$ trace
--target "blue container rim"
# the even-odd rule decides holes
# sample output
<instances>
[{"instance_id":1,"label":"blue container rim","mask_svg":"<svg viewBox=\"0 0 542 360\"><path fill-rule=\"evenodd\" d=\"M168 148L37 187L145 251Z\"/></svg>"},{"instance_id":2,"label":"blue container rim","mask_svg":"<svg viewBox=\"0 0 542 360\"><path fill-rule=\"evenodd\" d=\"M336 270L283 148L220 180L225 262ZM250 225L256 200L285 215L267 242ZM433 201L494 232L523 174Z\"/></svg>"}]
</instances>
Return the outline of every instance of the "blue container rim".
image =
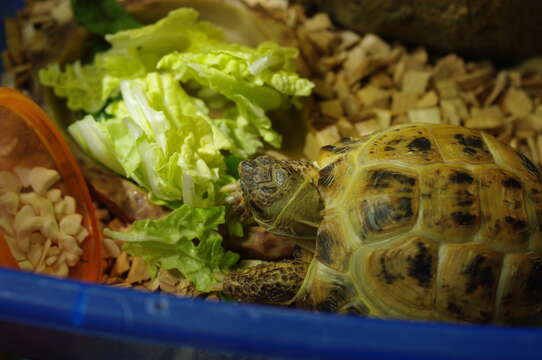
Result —
<instances>
[{"instance_id":1,"label":"blue container rim","mask_svg":"<svg viewBox=\"0 0 542 360\"><path fill-rule=\"evenodd\" d=\"M0 268L0 320L114 339L126 339L173 346L191 346L202 349L301 358L332 358L351 359L363 357L385 359L509 359L539 358L542 349L542 329L450 324L427 322L384 320L333 314L315 314L300 310L183 298L161 293L153 293L53 278Z\"/></svg>"}]
</instances>

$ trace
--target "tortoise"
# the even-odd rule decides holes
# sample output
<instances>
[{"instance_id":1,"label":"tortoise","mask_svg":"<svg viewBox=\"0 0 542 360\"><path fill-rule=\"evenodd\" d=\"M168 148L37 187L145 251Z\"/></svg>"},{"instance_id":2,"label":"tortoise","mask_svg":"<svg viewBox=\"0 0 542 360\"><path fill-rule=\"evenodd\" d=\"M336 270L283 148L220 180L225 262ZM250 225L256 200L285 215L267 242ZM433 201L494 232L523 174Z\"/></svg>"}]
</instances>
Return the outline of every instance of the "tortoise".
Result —
<instances>
[{"instance_id":1,"label":"tortoise","mask_svg":"<svg viewBox=\"0 0 542 360\"><path fill-rule=\"evenodd\" d=\"M278 160L266 155L240 163L240 190L230 200L253 215L256 221L271 232L295 238L300 246L311 251L310 259L298 259L264 263L257 266L233 271L224 280L224 291L237 300L270 304L295 305L321 311L360 314L383 318L404 318L471 323L538 324L542 323L542 174L528 158L486 133L458 126L439 124L403 124L360 138L344 138L335 144L322 147L319 160L313 163L301 160Z\"/></svg>"}]
</instances>

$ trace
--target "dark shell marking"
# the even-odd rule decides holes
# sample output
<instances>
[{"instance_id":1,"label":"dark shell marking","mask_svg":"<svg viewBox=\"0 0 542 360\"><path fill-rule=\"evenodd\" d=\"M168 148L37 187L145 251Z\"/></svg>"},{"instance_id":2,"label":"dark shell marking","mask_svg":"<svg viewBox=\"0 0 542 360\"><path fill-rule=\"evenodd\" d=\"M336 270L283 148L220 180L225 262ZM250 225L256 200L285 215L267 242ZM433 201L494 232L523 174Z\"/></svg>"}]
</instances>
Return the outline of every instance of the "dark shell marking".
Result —
<instances>
[{"instance_id":1,"label":"dark shell marking","mask_svg":"<svg viewBox=\"0 0 542 360\"><path fill-rule=\"evenodd\" d=\"M463 152L469 155L477 155L478 151L483 149L484 144L482 138L478 136L466 136L462 134L457 134L453 137L458 141L459 144L464 145Z\"/></svg>"},{"instance_id":2,"label":"dark shell marking","mask_svg":"<svg viewBox=\"0 0 542 360\"><path fill-rule=\"evenodd\" d=\"M336 283L333 289L330 290L325 298L321 303L317 304L317 310L325 312L337 312L341 305L347 301L347 294L346 287L340 283Z\"/></svg>"},{"instance_id":3,"label":"dark shell marking","mask_svg":"<svg viewBox=\"0 0 542 360\"><path fill-rule=\"evenodd\" d=\"M416 255L407 257L408 269L408 275L414 278L418 281L419 286L426 288L430 286L433 277L432 260L432 256L429 252L427 246L421 242L417 242L416 245L418 251Z\"/></svg>"},{"instance_id":4,"label":"dark shell marking","mask_svg":"<svg viewBox=\"0 0 542 360\"><path fill-rule=\"evenodd\" d=\"M414 186L416 183L416 179L410 176L397 172L385 170L377 170L371 173L370 182L370 186L376 189L381 188L389 188L392 182L397 182L406 186Z\"/></svg>"},{"instance_id":5,"label":"dark shell marking","mask_svg":"<svg viewBox=\"0 0 542 360\"><path fill-rule=\"evenodd\" d=\"M505 216L504 219L504 220L506 223L511 225L514 230L523 230L525 229L527 225L526 221L509 216Z\"/></svg>"},{"instance_id":6,"label":"dark shell marking","mask_svg":"<svg viewBox=\"0 0 542 360\"><path fill-rule=\"evenodd\" d=\"M542 258L539 258L532 261L532 266L530 270L526 281L525 288L525 295L526 300L529 299L542 300Z\"/></svg>"},{"instance_id":7,"label":"dark shell marking","mask_svg":"<svg viewBox=\"0 0 542 360\"><path fill-rule=\"evenodd\" d=\"M366 141L370 136L364 136L364 137L353 139L354 138L345 137L341 138L339 142L339 143L347 145L360 144Z\"/></svg>"},{"instance_id":8,"label":"dark shell marking","mask_svg":"<svg viewBox=\"0 0 542 360\"><path fill-rule=\"evenodd\" d=\"M457 225L464 226L469 226L475 223L476 219L476 216L472 214L464 212L452 212L451 215L454 221Z\"/></svg>"},{"instance_id":9,"label":"dark shell marking","mask_svg":"<svg viewBox=\"0 0 542 360\"><path fill-rule=\"evenodd\" d=\"M338 225L338 220L336 219L331 220L328 218L325 223L319 228L316 240L316 249L315 256L321 263L334 270L340 272L346 272L348 267L351 250L347 242L343 240L345 236L342 230L345 230Z\"/></svg>"},{"instance_id":10,"label":"dark shell marking","mask_svg":"<svg viewBox=\"0 0 542 360\"><path fill-rule=\"evenodd\" d=\"M538 180L542 182L542 175L540 171L536 165L528 158L523 154L519 152L517 152L517 154L521 160L522 164L527 171L532 175L536 177Z\"/></svg>"},{"instance_id":11,"label":"dark shell marking","mask_svg":"<svg viewBox=\"0 0 542 360\"><path fill-rule=\"evenodd\" d=\"M450 181L451 181L458 184L465 183L472 183L474 180L474 178L465 172L459 171L455 171L450 177Z\"/></svg>"},{"instance_id":12,"label":"dark shell marking","mask_svg":"<svg viewBox=\"0 0 542 360\"><path fill-rule=\"evenodd\" d=\"M296 305L302 307L307 307L321 311L329 312L333 312L363 314L367 314L368 311L364 305L360 303L357 297L356 291L351 278L347 276L343 273L339 273L328 268L320 266L314 274L313 281L313 287L306 293L302 293L296 300Z\"/></svg>"},{"instance_id":13,"label":"dark shell marking","mask_svg":"<svg viewBox=\"0 0 542 360\"><path fill-rule=\"evenodd\" d=\"M340 147L332 145L326 145L321 148L321 150L328 152L331 152L337 154L342 154L351 151L355 149L355 147L349 146L344 146Z\"/></svg>"},{"instance_id":14,"label":"dark shell marking","mask_svg":"<svg viewBox=\"0 0 542 360\"><path fill-rule=\"evenodd\" d=\"M493 247L502 251L511 251L526 250L529 240L528 215L526 209L527 204L522 185L508 172L494 167L483 172L481 176L481 203L486 217L482 231L482 237L486 242L490 243Z\"/></svg>"},{"instance_id":15,"label":"dark shell marking","mask_svg":"<svg viewBox=\"0 0 542 360\"><path fill-rule=\"evenodd\" d=\"M470 294L475 291L479 287L492 288L495 283L495 279L491 266L484 266L485 257L481 255L476 255L472 261L468 264L466 268L463 272L467 279L465 291L466 294Z\"/></svg>"},{"instance_id":16,"label":"dark shell marking","mask_svg":"<svg viewBox=\"0 0 542 360\"><path fill-rule=\"evenodd\" d=\"M335 178L334 171L337 166L342 160L342 158L326 166L319 171L318 185L320 186L327 187L331 187L334 182Z\"/></svg>"},{"instance_id":17,"label":"dark shell marking","mask_svg":"<svg viewBox=\"0 0 542 360\"><path fill-rule=\"evenodd\" d=\"M519 181L512 177L505 179L502 183L504 187L508 188L512 188L521 189L522 187L521 183Z\"/></svg>"},{"instance_id":18,"label":"dark shell marking","mask_svg":"<svg viewBox=\"0 0 542 360\"><path fill-rule=\"evenodd\" d=\"M363 183L359 197L362 199L359 210L360 214L361 234L364 239L371 234L382 233L406 226L412 225L417 215L418 207L418 192L417 179L415 174L401 170L392 170L374 169L367 172L367 181ZM387 196L381 196L384 192Z\"/></svg>"},{"instance_id":19,"label":"dark shell marking","mask_svg":"<svg viewBox=\"0 0 542 360\"><path fill-rule=\"evenodd\" d=\"M457 134L453 137L458 141L458 143L467 147L472 147L478 149L482 149L483 145L483 141L481 137L477 136L466 136L463 134Z\"/></svg>"},{"instance_id":20,"label":"dark shell marking","mask_svg":"<svg viewBox=\"0 0 542 360\"><path fill-rule=\"evenodd\" d=\"M418 137L410 142L407 146L407 147L410 151L427 151L431 150L431 143L429 139L425 137Z\"/></svg>"},{"instance_id":21,"label":"dark shell marking","mask_svg":"<svg viewBox=\"0 0 542 360\"><path fill-rule=\"evenodd\" d=\"M399 273L393 274L388 270L388 267L387 262L390 262L391 260L384 257L380 257L380 265L381 269L379 275L378 273L378 277L388 285L392 285L396 280L400 280L405 279L403 275Z\"/></svg>"},{"instance_id":22,"label":"dark shell marking","mask_svg":"<svg viewBox=\"0 0 542 360\"><path fill-rule=\"evenodd\" d=\"M331 233L325 230L323 230L318 233L317 244L318 249L317 254L318 258L325 264L331 264L333 261L333 253L334 241Z\"/></svg>"}]
</instances>

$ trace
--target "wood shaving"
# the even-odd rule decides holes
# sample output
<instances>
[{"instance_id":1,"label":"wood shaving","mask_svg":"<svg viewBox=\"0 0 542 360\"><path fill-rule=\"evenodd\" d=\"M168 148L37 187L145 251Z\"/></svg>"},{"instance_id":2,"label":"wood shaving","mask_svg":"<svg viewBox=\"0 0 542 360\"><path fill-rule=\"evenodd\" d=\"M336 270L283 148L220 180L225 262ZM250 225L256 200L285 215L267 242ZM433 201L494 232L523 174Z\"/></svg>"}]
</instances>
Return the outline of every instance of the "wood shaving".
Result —
<instances>
[{"instance_id":1,"label":"wood shaving","mask_svg":"<svg viewBox=\"0 0 542 360\"><path fill-rule=\"evenodd\" d=\"M381 129L378 123L375 119L365 121L356 123L355 126L359 136L363 136L368 135L376 131L381 130Z\"/></svg>"},{"instance_id":2,"label":"wood shaving","mask_svg":"<svg viewBox=\"0 0 542 360\"><path fill-rule=\"evenodd\" d=\"M318 132L316 136L318 143L321 144L320 147L325 145L326 144L332 144L337 142L340 140L341 136L337 127L338 126L332 125L334 126L329 126L319 131Z\"/></svg>"},{"instance_id":3,"label":"wood shaving","mask_svg":"<svg viewBox=\"0 0 542 360\"><path fill-rule=\"evenodd\" d=\"M334 98L336 94L335 89L331 86L325 81L320 79L316 79L314 82L315 86L313 90L314 94L315 94L324 99L330 99Z\"/></svg>"},{"instance_id":4,"label":"wood shaving","mask_svg":"<svg viewBox=\"0 0 542 360\"><path fill-rule=\"evenodd\" d=\"M532 113L533 109L533 102L530 98L525 91L515 88L511 88L507 93L504 98L503 105L506 110L512 115L519 117L523 117L528 116Z\"/></svg>"},{"instance_id":5,"label":"wood shaving","mask_svg":"<svg viewBox=\"0 0 542 360\"><path fill-rule=\"evenodd\" d=\"M415 70L410 71L406 72L403 78L402 83L402 91L411 93L420 94L425 94L426 90L429 80L431 76L431 73L425 71Z\"/></svg>"},{"instance_id":6,"label":"wood shaving","mask_svg":"<svg viewBox=\"0 0 542 360\"><path fill-rule=\"evenodd\" d=\"M147 264L142 258L138 257L133 257L128 275L125 282L130 284L139 283L143 281L148 280L150 277Z\"/></svg>"},{"instance_id":7,"label":"wood shaving","mask_svg":"<svg viewBox=\"0 0 542 360\"><path fill-rule=\"evenodd\" d=\"M111 277L118 277L123 275L129 271L130 269L130 264L129 260L128 255L126 252L122 252L121 255L116 258L115 261L114 265L110 273Z\"/></svg>"},{"instance_id":8,"label":"wood shaving","mask_svg":"<svg viewBox=\"0 0 542 360\"><path fill-rule=\"evenodd\" d=\"M342 31L339 33L340 43L338 50L346 50L352 47L358 43L360 42L361 36L354 32L346 30L347 31Z\"/></svg>"},{"instance_id":9,"label":"wood shaving","mask_svg":"<svg viewBox=\"0 0 542 360\"><path fill-rule=\"evenodd\" d=\"M349 121L345 118L343 116L337 123L337 128L341 137L353 137L357 136L357 131L353 123Z\"/></svg>"},{"instance_id":10,"label":"wood shaving","mask_svg":"<svg viewBox=\"0 0 542 360\"><path fill-rule=\"evenodd\" d=\"M458 89L457 84L454 80L450 79L443 79L436 82L436 86L439 96L443 99L447 99L454 98L458 96Z\"/></svg>"},{"instance_id":11,"label":"wood shaving","mask_svg":"<svg viewBox=\"0 0 542 360\"><path fill-rule=\"evenodd\" d=\"M465 126L472 128L483 130L494 129L502 126L504 122L503 115L500 109L496 106L485 108L473 108L471 111L471 115L469 119L465 122Z\"/></svg>"},{"instance_id":12,"label":"wood shaving","mask_svg":"<svg viewBox=\"0 0 542 360\"><path fill-rule=\"evenodd\" d=\"M320 103L320 110L322 114L329 116L336 119L340 119L344 114L343 109L341 103L338 99L333 99L335 100L331 100L325 101Z\"/></svg>"},{"instance_id":13,"label":"wood shaving","mask_svg":"<svg viewBox=\"0 0 542 360\"><path fill-rule=\"evenodd\" d=\"M410 122L415 123L426 123L441 124L441 115L439 107L429 107L431 108L419 109L415 109L408 111L408 115Z\"/></svg>"},{"instance_id":14,"label":"wood shaving","mask_svg":"<svg viewBox=\"0 0 542 360\"><path fill-rule=\"evenodd\" d=\"M427 92L418 100L416 104L416 108L425 108L430 107L437 106L439 101L439 98L435 91L430 91L428 92Z\"/></svg>"},{"instance_id":15,"label":"wood shaving","mask_svg":"<svg viewBox=\"0 0 542 360\"><path fill-rule=\"evenodd\" d=\"M357 91L357 96L360 101L365 108L377 107L380 108L388 108L389 104L390 96L390 92L375 86L366 86Z\"/></svg>"},{"instance_id":16,"label":"wood shaving","mask_svg":"<svg viewBox=\"0 0 542 360\"><path fill-rule=\"evenodd\" d=\"M391 48L388 44L375 34L368 34L363 37L360 44L360 48L364 50L369 54L374 57L386 57L391 53Z\"/></svg>"},{"instance_id":17,"label":"wood shaving","mask_svg":"<svg viewBox=\"0 0 542 360\"><path fill-rule=\"evenodd\" d=\"M375 109L374 111L376 115L376 119L381 129L385 129L391 125L392 116L391 111L383 109Z\"/></svg>"},{"instance_id":18,"label":"wood shaving","mask_svg":"<svg viewBox=\"0 0 542 360\"><path fill-rule=\"evenodd\" d=\"M306 20L304 24L305 29L310 32L314 32L324 30L331 29L332 25L331 21L328 15L324 13L318 13L313 17Z\"/></svg>"},{"instance_id":19,"label":"wood shaving","mask_svg":"<svg viewBox=\"0 0 542 360\"><path fill-rule=\"evenodd\" d=\"M508 75L506 71L500 71L495 79L495 83L491 92L484 102L484 106L489 106L493 104L501 94L507 85L508 83Z\"/></svg>"},{"instance_id":20,"label":"wood shaving","mask_svg":"<svg viewBox=\"0 0 542 360\"><path fill-rule=\"evenodd\" d=\"M401 115L406 113L411 109L415 108L419 95L411 92L406 92L398 91L393 94L392 109L392 114L397 115Z\"/></svg>"},{"instance_id":21,"label":"wood shaving","mask_svg":"<svg viewBox=\"0 0 542 360\"><path fill-rule=\"evenodd\" d=\"M317 47L321 53L328 53L332 48L332 47L338 43L339 39L336 34L330 31L324 31L312 32L308 33L308 37Z\"/></svg>"}]
</instances>

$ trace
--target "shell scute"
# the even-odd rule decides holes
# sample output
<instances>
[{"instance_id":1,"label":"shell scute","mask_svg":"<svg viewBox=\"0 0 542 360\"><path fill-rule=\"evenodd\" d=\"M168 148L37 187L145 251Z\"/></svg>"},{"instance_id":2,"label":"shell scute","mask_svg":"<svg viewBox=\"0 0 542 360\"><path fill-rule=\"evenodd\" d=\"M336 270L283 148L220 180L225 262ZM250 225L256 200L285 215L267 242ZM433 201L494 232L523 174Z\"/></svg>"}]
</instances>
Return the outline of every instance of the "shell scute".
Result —
<instances>
[{"instance_id":1,"label":"shell scute","mask_svg":"<svg viewBox=\"0 0 542 360\"><path fill-rule=\"evenodd\" d=\"M492 322L495 312L495 301L498 282L502 265L502 254L492 250L483 244L451 244L443 245L440 254L436 298L436 310L446 318L461 321L484 323Z\"/></svg>"},{"instance_id":2,"label":"shell scute","mask_svg":"<svg viewBox=\"0 0 542 360\"><path fill-rule=\"evenodd\" d=\"M431 128L431 132L437 142L444 161L451 162L459 162L471 164L477 164L492 163L493 159L492 155L480 132L475 130L453 126L436 126Z\"/></svg>"},{"instance_id":3,"label":"shell scute","mask_svg":"<svg viewBox=\"0 0 542 360\"><path fill-rule=\"evenodd\" d=\"M338 154L326 159L325 165L321 166L318 173L318 177L315 181L324 199L334 200L340 198L340 194L344 193L349 184L349 179L353 179L356 169L351 160L350 154Z\"/></svg>"},{"instance_id":4,"label":"shell scute","mask_svg":"<svg viewBox=\"0 0 542 360\"><path fill-rule=\"evenodd\" d=\"M524 253L509 254L505 257L503 268L501 295L499 303L499 320L506 323L530 323L529 319L535 319L542 316L542 255L539 253L530 252Z\"/></svg>"},{"instance_id":5,"label":"shell scute","mask_svg":"<svg viewBox=\"0 0 542 360\"><path fill-rule=\"evenodd\" d=\"M528 213L527 215L523 187L520 181L514 174L496 167L480 171L481 185L481 190L480 199L484 217L480 233L480 238L491 247L500 251L513 251L526 250L529 245L529 237L530 235Z\"/></svg>"},{"instance_id":6,"label":"shell scute","mask_svg":"<svg viewBox=\"0 0 542 360\"><path fill-rule=\"evenodd\" d=\"M357 299L355 287L352 282L352 278L342 273L328 267L320 262L313 262L309 270L312 281L311 288L303 288L297 296L295 300L296 306L306 308L316 309L320 311L333 312L345 312L356 309L358 313L366 314L367 312L364 307Z\"/></svg>"},{"instance_id":7,"label":"shell scute","mask_svg":"<svg viewBox=\"0 0 542 360\"><path fill-rule=\"evenodd\" d=\"M400 167L378 166L365 169L360 181L357 188L352 189L351 198L361 200L351 202L353 212L357 214L357 222L360 235L362 239L369 241L383 235L388 236L393 233L407 230L415 224L418 215L419 197L418 174L414 171Z\"/></svg>"},{"instance_id":8,"label":"shell scute","mask_svg":"<svg viewBox=\"0 0 542 360\"><path fill-rule=\"evenodd\" d=\"M360 153L359 159L362 164L384 160L393 160L402 162L411 165L419 165L435 163L442 161L439 150L428 129L425 127L411 125L402 127L400 132L394 132L386 131L375 135L363 149Z\"/></svg>"},{"instance_id":9,"label":"shell scute","mask_svg":"<svg viewBox=\"0 0 542 360\"><path fill-rule=\"evenodd\" d=\"M526 178L535 183L542 183L542 174L538 168L524 155L516 151L510 147L502 143L495 138L484 134L484 138L491 149L492 153L494 154L496 163Z\"/></svg>"},{"instance_id":10,"label":"shell scute","mask_svg":"<svg viewBox=\"0 0 542 360\"><path fill-rule=\"evenodd\" d=\"M347 271L350 255L352 251L352 246L349 242L344 240L347 236L345 230L347 230L342 220L338 214L333 215L328 212L325 223L319 229L316 241L316 251L315 256L320 262L337 271Z\"/></svg>"},{"instance_id":11,"label":"shell scute","mask_svg":"<svg viewBox=\"0 0 542 360\"><path fill-rule=\"evenodd\" d=\"M479 182L477 176L468 169L458 166L451 166L442 164L436 167L429 167L422 170L420 178L421 184L421 194L420 201L422 210L421 225L423 229L433 235L443 238L447 242L466 242L479 231L480 223Z\"/></svg>"},{"instance_id":12,"label":"shell scute","mask_svg":"<svg viewBox=\"0 0 542 360\"><path fill-rule=\"evenodd\" d=\"M369 291L385 305L399 311L408 312L415 311L429 315L433 310L436 282L438 258L438 244L433 240L417 235L411 235L395 241L392 245L362 252L367 253L355 271L359 272L353 277L359 276L366 280Z\"/></svg>"}]
</instances>

